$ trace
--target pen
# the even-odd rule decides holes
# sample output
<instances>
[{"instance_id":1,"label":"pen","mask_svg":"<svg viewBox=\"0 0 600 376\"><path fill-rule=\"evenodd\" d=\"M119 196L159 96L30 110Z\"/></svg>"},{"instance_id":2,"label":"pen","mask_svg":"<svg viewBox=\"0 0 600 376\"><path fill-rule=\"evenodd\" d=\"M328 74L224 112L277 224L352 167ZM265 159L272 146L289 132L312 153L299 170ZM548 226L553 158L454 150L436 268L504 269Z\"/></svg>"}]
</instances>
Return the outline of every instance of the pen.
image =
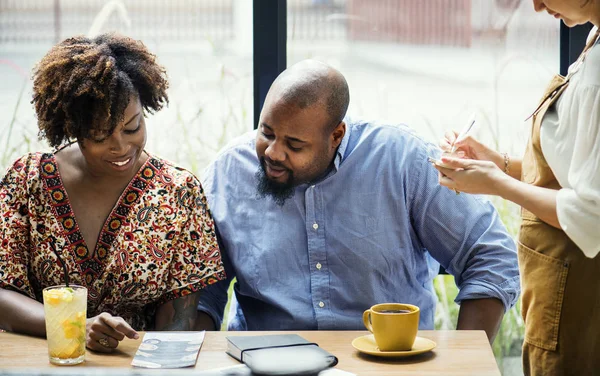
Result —
<instances>
[{"instance_id":1,"label":"pen","mask_svg":"<svg viewBox=\"0 0 600 376\"><path fill-rule=\"evenodd\" d=\"M455 143L458 141L463 139L470 131L474 125L475 123L475 114L474 112L471 116L467 125L458 135L453 143L452 142L452 147L450 153L455 153L456 149Z\"/></svg>"}]
</instances>

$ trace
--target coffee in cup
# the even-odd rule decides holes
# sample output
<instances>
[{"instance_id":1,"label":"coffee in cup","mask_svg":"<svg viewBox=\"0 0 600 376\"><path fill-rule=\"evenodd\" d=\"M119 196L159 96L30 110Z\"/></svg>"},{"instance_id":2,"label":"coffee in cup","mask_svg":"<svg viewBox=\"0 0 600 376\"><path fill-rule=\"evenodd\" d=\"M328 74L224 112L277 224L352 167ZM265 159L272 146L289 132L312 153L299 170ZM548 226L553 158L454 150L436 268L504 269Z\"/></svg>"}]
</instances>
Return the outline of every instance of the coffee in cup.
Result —
<instances>
[{"instance_id":1,"label":"coffee in cup","mask_svg":"<svg viewBox=\"0 0 600 376\"><path fill-rule=\"evenodd\" d=\"M381 313L409 313L412 311L408 310L382 310Z\"/></svg>"},{"instance_id":2,"label":"coffee in cup","mask_svg":"<svg viewBox=\"0 0 600 376\"><path fill-rule=\"evenodd\" d=\"M380 351L407 351L412 349L418 331L419 319L419 307L410 304L394 303L385 303L375 305L363 312L363 321L366 328L373 333L375 340Z\"/></svg>"}]
</instances>

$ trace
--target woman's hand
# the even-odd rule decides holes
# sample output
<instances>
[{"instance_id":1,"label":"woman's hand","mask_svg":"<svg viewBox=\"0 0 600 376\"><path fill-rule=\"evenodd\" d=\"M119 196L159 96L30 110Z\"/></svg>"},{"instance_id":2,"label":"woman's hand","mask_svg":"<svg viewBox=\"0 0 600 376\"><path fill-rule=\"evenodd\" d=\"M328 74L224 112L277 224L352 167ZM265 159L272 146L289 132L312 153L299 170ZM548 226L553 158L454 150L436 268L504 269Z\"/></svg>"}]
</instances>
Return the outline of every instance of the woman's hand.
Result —
<instances>
[{"instance_id":1,"label":"woman's hand","mask_svg":"<svg viewBox=\"0 0 600 376\"><path fill-rule=\"evenodd\" d=\"M433 166L440 172L439 181L440 185L445 186L456 191L477 194L484 194L499 195L502 188L502 182L509 178L494 162L469 159L461 159L442 156L441 161L445 167L438 165Z\"/></svg>"},{"instance_id":2,"label":"woman's hand","mask_svg":"<svg viewBox=\"0 0 600 376\"><path fill-rule=\"evenodd\" d=\"M483 161L492 161L498 168L503 169L504 163L504 157L499 153L483 144L469 134L460 140L456 140L458 133L452 130L448 130L445 134L444 138L439 141L439 147L445 152L450 152L452 148L453 142L456 149L457 156L461 158Z\"/></svg>"},{"instance_id":3,"label":"woman's hand","mask_svg":"<svg viewBox=\"0 0 600 376\"><path fill-rule=\"evenodd\" d=\"M109 313L104 312L94 317L87 319L86 326L86 346L90 349L98 352L111 353L125 337L132 339L138 339L139 335L123 318L110 315Z\"/></svg>"}]
</instances>

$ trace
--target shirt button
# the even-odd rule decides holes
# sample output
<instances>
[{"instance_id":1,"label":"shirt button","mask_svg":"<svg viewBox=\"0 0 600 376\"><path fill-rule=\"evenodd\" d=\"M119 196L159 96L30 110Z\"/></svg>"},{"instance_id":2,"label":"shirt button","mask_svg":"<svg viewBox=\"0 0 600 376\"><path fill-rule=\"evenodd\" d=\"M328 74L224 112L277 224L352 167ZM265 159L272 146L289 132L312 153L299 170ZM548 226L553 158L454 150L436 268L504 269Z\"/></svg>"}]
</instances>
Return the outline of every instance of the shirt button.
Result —
<instances>
[{"instance_id":1,"label":"shirt button","mask_svg":"<svg viewBox=\"0 0 600 376\"><path fill-rule=\"evenodd\" d=\"M324 302L320 301L319 304L318 304L320 308L323 308L325 306Z\"/></svg>"},{"instance_id":2,"label":"shirt button","mask_svg":"<svg viewBox=\"0 0 600 376\"><path fill-rule=\"evenodd\" d=\"M323 266L319 263L318 264L317 262L316 267L319 271L322 267Z\"/></svg>"},{"instance_id":3,"label":"shirt button","mask_svg":"<svg viewBox=\"0 0 600 376\"><path fill-rule=\"evenodd\" d=\"M313 227L313 229L317 230L319 227L317 223L314 223L312 227Z\"/></svg>"}]
</instances>

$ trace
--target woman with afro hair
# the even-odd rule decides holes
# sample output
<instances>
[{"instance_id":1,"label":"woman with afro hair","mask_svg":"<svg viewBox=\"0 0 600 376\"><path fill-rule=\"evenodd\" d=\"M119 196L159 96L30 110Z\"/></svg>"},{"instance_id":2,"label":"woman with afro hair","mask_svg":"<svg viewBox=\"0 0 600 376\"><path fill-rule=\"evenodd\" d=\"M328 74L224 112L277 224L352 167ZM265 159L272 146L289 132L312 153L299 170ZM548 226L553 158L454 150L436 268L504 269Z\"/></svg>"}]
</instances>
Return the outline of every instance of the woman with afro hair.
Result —
<instances>
[{"instance_id":1,"label":"woman with afro hair","mask_svg":"<svg viewBox=\"0 0 600 376\"><path fill-rule=\"evenodd\" d=\"M92 39L80 36L68 39L51 48L34 69L33 102L37 115L40 134L54 149L53 153L35 152L21 157L10 167L0 184L0 329L41 336L46 334L42 294L44 288L68 282L86 287L88 291L86 346L93 350L111 353L125 337L138 338L137 330L175 330L210 329L215 326L209 317L195 311L202 288L225 277L213 223L200 182L191 173L145 151L146 133L145 116L161 109L168 101L166 71L141 42L116 34L104 34Z\"/></svg>"}]
</instances>

